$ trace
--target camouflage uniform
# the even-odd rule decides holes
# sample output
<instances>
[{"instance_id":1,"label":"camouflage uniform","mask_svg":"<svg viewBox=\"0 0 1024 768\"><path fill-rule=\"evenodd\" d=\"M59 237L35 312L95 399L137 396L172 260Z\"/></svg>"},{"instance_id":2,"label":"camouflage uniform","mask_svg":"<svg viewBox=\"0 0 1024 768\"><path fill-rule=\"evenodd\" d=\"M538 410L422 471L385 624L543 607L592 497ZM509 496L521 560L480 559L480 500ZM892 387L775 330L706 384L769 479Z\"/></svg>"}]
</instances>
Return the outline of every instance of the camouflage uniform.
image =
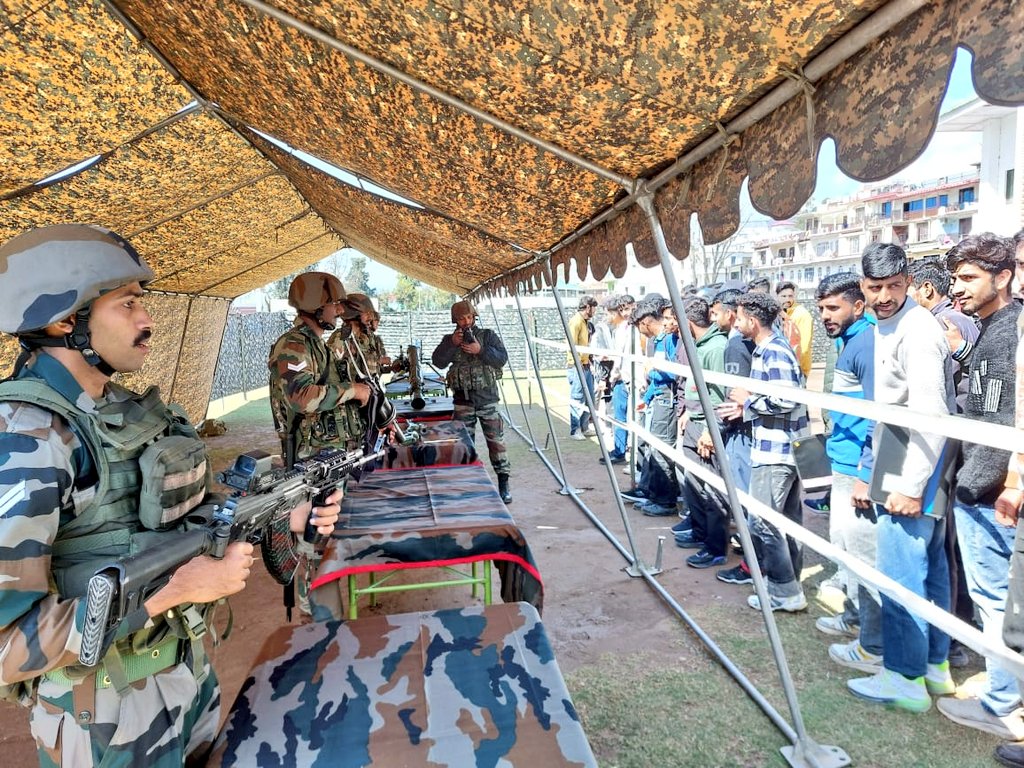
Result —
<instances>
[{"instance_id":1,"label":"camouflage uniform","mask_svg":"<svg viewBox=\"0 0 1024 768\"><path fill-rule=\"evenodd\" d=\"M473 332L481 347L479 355L470 355L452 343L453 334L446 334L432 354L432 362L436 368L450 367L447 373L447 381L454 398L454 419L464 422L469 433L474 436L478 418L483 432L492 466L499 478L509 475L511 468L504 443L503 422L498 410L499 392L497 382L507 361L507 353L497 332L473 325Z\"/></svg>"},{"instance_id":2,"label":"camouflage uniform","mask_svg":"<svg viewBox=\"0 0 1024 768\"><path fill-rule=\"evenodd\" d=\"M358 447L366 428L349 376L345 375L346 366L340 364L336 348L325 344L318 333L301 321L273 344L268 363L270 374L270 397L276 429L284 442L290 427L295 429L295 458L306 458L327 447L350 449Z\"/></svg>"},{"instance_id":3,"label":"camouflage uniform","mask_svg":"<svg viewBox=\"0 0 1024 768\"><path fill-rule=\"evenodd\" d=\"M81 646L85 601L73 594L61 594L55 580L57 564L68 559L61 549L63 534L97 496L98 480L94 460L80 436L64 419L43 407L17 402L0 402L0 593L0 685L14 686L23 703L32 703L31 724L42 765L102 766L178 766L211 743L219 724L219 687L199 643L156 639L166 625L141 617L124 629L133 633L119 647L124 648L147 636L163 655L165 669L141 678L119 693L105 673L74 665ZM82 418L99 418L115 397L123 397L127 391L113 386L102 401L93 401L55 357L39 352L20 373L18 378L43 381L59 396L83 412ZM89 572L112 559L100 548L77 566ZM135 658L153 658L151 649Z\"/></svg>"}]
</instances>

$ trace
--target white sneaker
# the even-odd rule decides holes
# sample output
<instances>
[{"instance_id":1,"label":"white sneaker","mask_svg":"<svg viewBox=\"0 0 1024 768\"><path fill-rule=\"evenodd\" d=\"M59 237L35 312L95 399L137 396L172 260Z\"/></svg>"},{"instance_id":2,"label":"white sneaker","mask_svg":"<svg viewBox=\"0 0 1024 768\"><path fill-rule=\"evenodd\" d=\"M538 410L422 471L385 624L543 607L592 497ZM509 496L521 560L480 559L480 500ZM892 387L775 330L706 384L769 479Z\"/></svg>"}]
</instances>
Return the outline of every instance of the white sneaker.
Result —
<instances>
[{"instance_id":1,"label":"white sneaker","mask_svg":"<svg viewBox=\"0 0 1024 768\"><path fill-rule=\"evenodd\" d=\"M846 683L853 694L865 700L918 713L927 712L931 707L932 701L925 686L924 677L909 679L896 672L884 668L880 671L869 677L850 680Z\"/></svg>"},{"instance_id":2,"label":"white sneaker","mask_svg":"<svg viewBox=\"0 0 1024 768\"><path fill-rule=\"evenodd\" d=\"M857 639L845 644L836 643L829 646L829 656L835 663L865 672L874 673L882 669L882 656L867 652Z\"/></svg>"},{"instance_id":3,"label":"white sneaker","mask_svg":"<svg viewBox=\"0 0 1024 768\"><path fill-rule=\"evenodd\" d=\"M928 664L926 670L925 681L928 691L931 695L940 696L953 695L956 691L956 685L950 673L950 666L948 660L940 664Z\"/></svg>"},{"instance_id":4,"label":"white sneaker","mask_svg":"<svg viewBox=\"0 0 1024 768\"><path fill-rule=\"evenodd\" d=\"M585 435L579 432L577 432L570 434L570 440L581 441L586 440Z\"/></svg>"},{"instance_id":5,"label":"white sneaker","mask_svg":"<svg viewBox=\"0 0 1024 768\"><path fill-rule=\"evenodd\" d=\"M836 636L859 637L859 628L846 622L842 615L826 616L818 618L815 623L816 629L824 634Z\"/></svg>"},{"instance_id":6,"label":"white sneaker","mask_svg":"<svg viewBox=\"0 0 1024 768\"><path fill-rule=\"evenodd\" d=\"M772 611L798 612L807 609L807 602L804 594L801 592L796 595L785 597L770 596L770 605ZM748 596L748 605L756 610L761 610L761 605L758 596L756 594Z\"/></svg>"}]
</instances>

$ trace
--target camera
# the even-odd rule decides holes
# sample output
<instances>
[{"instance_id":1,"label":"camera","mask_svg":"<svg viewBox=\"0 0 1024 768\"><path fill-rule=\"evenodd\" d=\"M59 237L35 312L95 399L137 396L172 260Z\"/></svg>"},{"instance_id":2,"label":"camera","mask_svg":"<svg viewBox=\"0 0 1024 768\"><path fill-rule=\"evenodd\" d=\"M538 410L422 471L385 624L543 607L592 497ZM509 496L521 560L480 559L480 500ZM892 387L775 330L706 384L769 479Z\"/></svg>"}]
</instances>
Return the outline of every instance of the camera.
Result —
<instances>
[{"instance_id":1,"label":"camera","mask_svg":"<svg viewBox=\"0 0 1024 768\"><path fill-rule=\"evenodd\" d=\"M464 344L472 344L476 342L476 340L471 327L467 327L462 330L462 340Z\"/></svg>"}]
</instances>

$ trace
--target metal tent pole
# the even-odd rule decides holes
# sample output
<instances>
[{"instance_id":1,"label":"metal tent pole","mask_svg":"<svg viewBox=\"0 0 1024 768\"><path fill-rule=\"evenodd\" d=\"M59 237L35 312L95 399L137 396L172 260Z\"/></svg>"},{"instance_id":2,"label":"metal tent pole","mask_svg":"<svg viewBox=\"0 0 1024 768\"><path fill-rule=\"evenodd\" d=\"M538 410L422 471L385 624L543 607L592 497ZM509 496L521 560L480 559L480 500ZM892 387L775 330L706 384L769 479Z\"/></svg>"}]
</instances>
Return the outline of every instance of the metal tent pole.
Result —
<instances>
[{"instance_id":1,"label":"metal tent pole","mask_svg":"<svg viewBox=\"0 0 1024 768\"><path fill-rule=\"evenodd\" d=\"M508 366L522 411L526 428L529 434L529 443L536 452L536 442L523 399L518 379L510 358L507 362ZM501 328L499 319L493 303L491 301L490 306L495 326L501 336ZM511 413L506 399L502 398L508 419L509 426L514 429L515 425L511 417Z\"/></svg>"},{"instance_id":2,"label":"metal tent pole","mask_svg":"<svg viewBox=\"0 0 1024 768\"><path fill-rule=\"evenodd\" d=\"M558 440L555 431L544 385L542 379L539 361L537 360L535 347L531 342L518 293L515 297L519 317L522 325L528 357L533 367L537 380L542 403L549 430L549 435L552 440L560 472L559 479L562 484L560 491L561 495L572 495L576 492L568 483L564 464ZM536 443L534 443L538 455L546 459Z\"/></svg>"},{"instance_id":3,"label":"metal tent pole","mask_svg":"<svg viewBox=\"0 0 1024 768\"><path fill-rule=\"evenodd\" d=\"M779 670L780 678L793 721L796 738L792 748L783 748L783 754L792 766L820 768L849 765L850 759L839 747L818 745L806 732L797 695L772 610L766 584L758 566L748 525L736 492L735 478L731 472L724 444L701 366L695 342L685 321L685 312L677 281L672 269L673 257L669 251L655 206L653 193L649 192L637 201L647 218L661 263L673 307L679 321L680 335L712 440L726 489L730 507L751 573L760 604L771 648Z\"/></svg>"},{"instance_id":4,"label":"metal tent pole","mask_svg":"<svg viewBox=\"0 0 1024 768\"><path fill-rule=\"evenodd\" d=\"M655 570L646 566L639 552L630 521L623 504L614 470L605 442L598 436L597 442L604 460L604 464L614 493L614 497L622 519L630 549L635 563L626 569L631 576L638 577L646 573L660 573L660 567ZM563 303L557 289L549 259L545 263L546 275L557 306L559 315L568 343L574 366L583 390L586 404L593 418L597 411L593 393L586 385L582 362L568 324ZM657 563L661 562L661 549L665 537L659 537Z\"/></svg>"}]
</instances>

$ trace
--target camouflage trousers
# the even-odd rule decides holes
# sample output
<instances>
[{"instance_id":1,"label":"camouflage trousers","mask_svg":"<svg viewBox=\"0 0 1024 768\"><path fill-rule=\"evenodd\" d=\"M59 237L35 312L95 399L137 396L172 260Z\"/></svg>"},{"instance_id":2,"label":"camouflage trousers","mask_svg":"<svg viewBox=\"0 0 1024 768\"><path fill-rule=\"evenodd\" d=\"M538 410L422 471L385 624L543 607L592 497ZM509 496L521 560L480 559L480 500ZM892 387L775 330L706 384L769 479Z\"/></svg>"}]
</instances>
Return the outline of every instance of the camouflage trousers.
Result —
<instances>
[{"instance_id":1,"label":"camouflage trousers","mask_svg":"<svg viewBox=\"0 0 1024 768\"><path fill-rule=\"evenodd\" d=\"M510 474L511 465L507 455L504 439L504 427L502 418L499 413L497 403L476 406L471 403L455 403L454 408L453 419L464 423L469 434L475 442L476 422L479 420L486 443L491 464L496 474Z\"/></svg>"},{"instance_id":2,"label":"camouflage trousers","mask_svg":"<svg viewBox=\"0 0 1024 768\"><path fill-rule=\"evenodd\" d=\"M189 663L180 663L157 674L133 683L122 697L114 687L97 689L87 723L75 703L75 688L43 678L40 682L37 699L30 716L31 731L36 741L41 767L64 766L72 768L128 768L142 766L149 768L180 768L186 764L203 765L216 734L220 716L220 689L208 658L202 667L206 675L202 681L197 680Z\"/></svg>"}]
</instances>

